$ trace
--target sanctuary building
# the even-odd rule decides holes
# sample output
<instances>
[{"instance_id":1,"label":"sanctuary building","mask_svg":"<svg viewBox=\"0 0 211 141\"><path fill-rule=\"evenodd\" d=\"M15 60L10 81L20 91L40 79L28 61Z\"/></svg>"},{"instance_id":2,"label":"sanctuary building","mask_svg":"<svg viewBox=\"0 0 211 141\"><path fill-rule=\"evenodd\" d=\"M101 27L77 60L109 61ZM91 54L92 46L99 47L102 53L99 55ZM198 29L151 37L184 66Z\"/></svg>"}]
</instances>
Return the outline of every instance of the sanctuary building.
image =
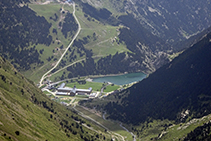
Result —
<instances>
[{"instance_id":1,"label":"sanctuary building","mask_svg":"<svg viewBox=\"0 0 211 141\"><path fill-rule=\"evenodd\" d=\"M77 89L74 85L74 88L69 88L64 86L67 84L63 83L57 88L56 96L57 95L67 95L71 96L80 95L90 95L92 91L92 90L91 86L89 89Z\"/></svg>"}]
</instances>

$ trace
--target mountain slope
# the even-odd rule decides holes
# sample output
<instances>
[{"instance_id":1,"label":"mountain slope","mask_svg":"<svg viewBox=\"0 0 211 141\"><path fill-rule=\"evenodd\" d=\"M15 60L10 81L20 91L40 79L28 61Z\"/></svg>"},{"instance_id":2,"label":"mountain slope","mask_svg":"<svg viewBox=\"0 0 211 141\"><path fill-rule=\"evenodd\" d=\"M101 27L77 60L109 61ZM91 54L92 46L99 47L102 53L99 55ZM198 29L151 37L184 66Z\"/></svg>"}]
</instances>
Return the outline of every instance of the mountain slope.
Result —
<instances>
[{"instance_id":1,"label":"mountain slope","mask_svg":"<svg viewBox=\"0 0 211 141\"><path fill-rule=\"evenodd\" d=\"M211 124L209 121L208 123L206 123L202 126L196 127L198 128L194 129L195 130L191 132L187 135L188 136L184 138L184 141L195 141L200 140L207 141L211 140L210 130Z\"/></svg>"},{"instance_id":2,"label":"mountain slope","mask_svg":"<svg viewBox=\"0 0 211 141\"><path fill-rule=\"evenodd\" d=\"M131 123L137 125L144 122L149 119L166 119L180 121L185 121L189 116L190 118L197 117L201 117L205 115L210 114L211 110L211 78L210 74L211 70L211 63L210 65L211 57L211 33L209 33L197 43L188 49L170 63L162 67L152 74L147 78L140 82L114 96L110 96L103 102L99 105L102 105L109 115L109 118L127 123ZM106 104L105 101L111 101Z\"/></svg>"},{"instance_id":3,"label":"mountain slope","mask_svg":"<svg viewBox=\"0 0 211 141\"><path fill-rule=\"evenodd\" d=\"M74 66L68 67L64 75L59 77L63 79L67 77L71 78L79 75L84 76L92 74L92 75L105 74L115 74L127 72L132 72L143 71L147 73L152 72L157 68L169 61L166 52L172 48L158 37L152 34L139 24L139 22L130 14L120 15L116 16L112 13L106 9L98 9L86 3L78 2L79 5L83 12L84 12L82 17L79 16L79 20L82 24L86 23L82 29L82 34L78 35L82 38L74 42L73 47L77 47L84 50L88 58L84 61ZM110 36L102 40L100 36L105 36L105 34L109 34L111 30L107 28L108 26L112 27L112 32L116 32L116 35ZM122 46L126 46L127 51L126 49L115 51ZM98 21L97 27L92 28L90 21L95 25ZM94 58L94 56L99 56L99 55L103 56L99 60ZM83 33L88 32L89 31L91 34L84 36ZM103 28L99 34L98 28ZM94 34L95 38L93 42L91 41ZM91 29L95 32L93 33L87 29ZM107 53L108 49L111 52ZM100 52L100 54L97 53Z\"/></svg>"},{"instance_id":4,"label":"mountain slope","mask_svg":"<svg viewBox=\"0 0 211 141\"><path fill-rule=\"evenodd\" d=\"M165 1L166 0L160 1L140 1L134 0L136 1L133 1L138 8L137 10L140 15L140 21L147 27L156 34L162 36L170 42L175 41L183 40L186 38L188 38L193 35L200 32L206 28L210 27L210 17L209 12L210 2L206 0L199 1L195 0L189 0L185 1L181 0Z\"/></svg>"},{"instance_id":5,"label":"mountain slope","mask_svg":"<svg viewBox=\"0 0 211 141\"><path fill-rule=\"evenodd\" d=\"M100 128L81 118L75 113L69 109L53 101L52 101L35 86L28 80L22 75L18 73L16 69L4 59L0 57L0 114L1 112L0 121L0 140L6 140L10 139L13 140L97 140L105 138L105 140L110 140L110 136L101 129ZM87 125L92 126L87 129Z\"/></svg>"},{"instance_id":6,"label":"mountain slope","mask_svg":"<svg viewBox=\"0 0 211 141\"><path fill-rule=\"evenodd\" d=\"M141 25L148 29L154 34L162 38L166 41L170 43L175 43L181 40L184 40L196 34L209 27L211 19L210 14L210 1L204 0L199 1L195 0L185 0L187 1L179 0L174 0L170 1L162 0L157 1L153 0L116 0L112 1L108 0L83 0L97 7L103 7L116 12L122 12L122 13L127 11L134 14L135 17L140 21Z\"/></svg>"},{"instance_id":7,"label":"mountain slope","mask_svg":"<svg viewBox=\"0 0 211 141\"><path fill-rule=\"evenodd\" d=\"M111 118L119 119L120 116L123 121L128 122L136 123L147 119L147 117L151 117L157 119L167 118L172 120L177 119L182 120L180 114L185 110L189 110L189 114L195 117L200 117L209 113L211 109L210 101L211 85L211 79L210 75L211 67L210 60L211 62L211 43L210 41L211 37L211 33L210 33L196 44L190 48L170 63L164 66L151 75L146 79L123 92L124 93L128 94L128 97L123 98L120 104L115 103L111 105L107 105L107 109L109 106L117 108L117 110L111 112ZM118 107L119 105L121 108L121 112L118 112ZM138 115L131 115L134 112L138 113ZM134 116L137 118L134 121ZM120 114L116 114L117 112Z\"/></svg>"},{"instance_id":8,"label":"mountain slope","mask_svg":"<svg viewBox=\"0 0 211 141\"><path fill-rule=\"evenodd\" d=\"M10 59L13 64L18 68L23 70L27 70L31 68L30 64L35 64L40 65L44 63L39 57L39 52L40 51L35 48L35 44L42 44L48 46L50 45L52 40L52 36L49 36L49 29L51 26L51 24L47 22L45 18L40 16L37 16L35 12L27 7L25 4L29 0L20 0L14 1L8 0L10 1L4 1L0 2L1 19L0 22L1 26L0 31L0 43L1 41L0 50L0 55L4 56L5 58ZM29 46L34 46L32 47Z\"/></svg>"},{"instance_id":9,"label":"mountain slope","mask_svg":"<svg viewBox=\"0 0 211 141\"><path fill-rule=\"evenodd\" d=\"M82 26L82 30L77 38L64 57L59 65L50 73L53 73L69 65L68 69L64 69L59 73L50 78L53 81L80 76L107 74L115 74L127 72L137 72L141 71L147 73L153 72L161 66L169 62L168 54L173 50L172 45L167 43L165 38L162 39L150 31L148 31L142 23L140 25L140 15L134 16L134 11L129 9L131 8L130 1L117 1L122 4L121 6L125 5L125 11L117 12L111 8L104 8L101 0L93 4L94 0L87 1L95 6L93 6L83 1L79 1L75 0L77 8L76 14ZM12 64L29 78L38 83L40 77L51 68L55 65L62 53L68 45L77 30L78 27L72 15L72 5L67 5L61 6L56 1L45 5L40 2L29 3L25 0L24 2L20 1L14 2L10 1L0 3L2 8L0 10L4 12L1 22L2 26L0 33L2 45L0 45L1 55L8 59ZM154 2L145 2L141 3L148 7ZM83 60L72 66L71 64L79 60ZM162 3L164 7L168 7L168 3ZM156 12L151 12L151 14L156 14ZM151 19L155 19L158 17L154 17ZM136 2L138 7L139 2ZM169 2L170 6L173 3ZM108 5L110 3L106 1ZM154 4L155 6L160 4ZM182 47L178 49L184 49ZM161 20L156 20L157 22ZM13 4L14 6L12 11Z\"/></svg>"},{"instance_id":10,"label":"mountain slope","mask_svg":"<svg viewBox=\"0 0 211 141\"><path fill-rule=\"evenodd\" d=\"M178 51L180 51L188 48L195 44L200 40L202 39L205 34L209 34L211 31L211 27L210 27L206 29L200 33L196 35L195 35L184 41L178 42L178 43L173 46L175 46L175 50Z\"/></svg>"},{"instance_id":11,"label":"mountain slope","mask_svg":"<svg viewBox=\"0 0 211 141\"><path fill-rule=\"evenodd\" d=\"M79 60L84 60L63 70L51 80L54 81L79 76L106 74L115 74L127 72L137 72L142 71L148 73L152 72L159 67L168 62L167 50L171 50L170 45L166 44L163 40L148 31L134 18L132 14L123 14L121 13L116 15L107 9L103 8L98 9L86 3L80 1L76 1L76 15L82 27L80 34L66 53L58 67L53 70L52 73L69 65ZM61 56L61 55L67 47L78 29L78 26L73 15L73 5L66 4L62 5L54 1L48 4L43 4L42 1L30 1L26 0L22 1L16 1L8 0L0 3L0 10L2 13L0 23L2 27L0 30L1 43L0 48L0 55L7 59L19 70L26 76L33 81L38 82L40 77L54 66ZM104 61L113 63L104 63ZM127 22L131 19L131 23Z\"/></svg>"}]
</instances>

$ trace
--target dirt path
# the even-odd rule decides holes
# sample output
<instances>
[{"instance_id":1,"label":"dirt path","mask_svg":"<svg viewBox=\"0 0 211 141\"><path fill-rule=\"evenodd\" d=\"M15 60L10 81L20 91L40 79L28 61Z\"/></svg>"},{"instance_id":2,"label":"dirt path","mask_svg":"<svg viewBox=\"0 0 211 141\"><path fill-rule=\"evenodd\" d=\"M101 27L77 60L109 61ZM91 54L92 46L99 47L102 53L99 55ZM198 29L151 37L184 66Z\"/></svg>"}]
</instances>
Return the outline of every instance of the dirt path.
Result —
<instances>
[{"instance_id":1,"label":"dirt path","mask_svg":"<svg viewBox=\"0 0 211 141\"><path fill-rule=\"evenodd\" d=\"M51 76L56 75L54 74L58 73L63 70L77 63L81 62L87 58L83 58L83 59L78 60L62 68L51 74ZM92 57L93 59L96 58L101 57L105 57L102 55L97 55Z\"/></svg>"},{"instance_id":2,"label":"dirt path","mask_svg":"<svg viewBox=\"0 0 211 141\"><path fill-rule=\"evenodd\" d=\"M50 1L45 1L47 2L41 3L41 5L45 5L50 3Z\"/></svg>"},{"instance_id":3,"label":"dirt path","mask_svg":"<svg viewBox=\"0 0 211 141\"><path fill-rule=\"evenodd\" d=\"M78 114L85 118L94 122L98 125L107 130L108 133L117 137L114 137L123 141L125 141L124 137L121 135L117 133L111 131L106 127L94 119L86 115L80 111L75 108L76 106L75 104L73 108L73 109L78 112Z\"/></svg>"},{"instance_id":4,"label":"dirt path","mask_svg":"<svg viewBox=\"0 0 211 141\"><path fill-rule=\"evenodd\" d=\"M46 74L47 76L52 70L56 68L61 61L68 50L75 40L79 34L81 30L81 26L80 23L77 18L75 14L75 10L76 12L75 7L75 3L73 3L73 15L79 27L78 26L78 30L74 37L64 52L58 61L55 66L45 73L41 78L40 82L39 83L39 87L43 86L42 85L43 80L46 78Z\"/></svg>"}]
</instances>

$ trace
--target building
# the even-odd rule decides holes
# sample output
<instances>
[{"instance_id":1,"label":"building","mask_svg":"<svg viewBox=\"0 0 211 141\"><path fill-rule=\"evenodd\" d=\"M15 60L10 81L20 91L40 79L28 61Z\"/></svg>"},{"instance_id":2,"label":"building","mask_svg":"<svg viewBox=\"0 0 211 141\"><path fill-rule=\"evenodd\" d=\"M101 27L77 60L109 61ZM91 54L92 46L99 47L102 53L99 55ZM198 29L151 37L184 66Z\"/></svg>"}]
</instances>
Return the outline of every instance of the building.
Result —
<instances>
[{"instance_id":1,"label":"building","mask_svg":"<svg viewBox=\"0 0 211 141\"><path fill-rule=\"evenodd\" d=\"M64 83L63 83L58 87L60 88L64 88L66 84Z\"/></svg>"},{"instance_id":2,"label":"building","mask_svg":"<svg viewBox=\"0 0 211 141\"><path fill-rule=\"evenodd\" d=\"M92 91L92 90L91 86L89 89L75 89L77 94L80 95L90 95Z\"/></svg>"},{"instance_id":3,"label":"building","mask_svg":"<svg viewBox=\"0 0 211 141\"><path fill-rule=\"evenodd\" d=\"M62 2L67 3L72 3L72 0L61 0Z\"/></svg>"},{"instance_id":4,"label":"building","mask_svg":"<svg viewBox=\"0 0 211 141\"><path fill-rule=\"evenodd\" d=\"M89 96L89 98L96 98L98 94L99 93L91 93Z\"/></svg>"},{"instance_id":5,"label":"building","mask_svg":"<svg viewBox=\"0 0 211 141\"><path fill-rule=\"evenodd\" d=\"M71 96L80 95L90 95L92 91L92 90L91 86L89 89L77 89L74 85L74 88L69 88L65 87L65 83L62 83L57 89L56 95L67 95Z\"/></svg>"}]
</instances>

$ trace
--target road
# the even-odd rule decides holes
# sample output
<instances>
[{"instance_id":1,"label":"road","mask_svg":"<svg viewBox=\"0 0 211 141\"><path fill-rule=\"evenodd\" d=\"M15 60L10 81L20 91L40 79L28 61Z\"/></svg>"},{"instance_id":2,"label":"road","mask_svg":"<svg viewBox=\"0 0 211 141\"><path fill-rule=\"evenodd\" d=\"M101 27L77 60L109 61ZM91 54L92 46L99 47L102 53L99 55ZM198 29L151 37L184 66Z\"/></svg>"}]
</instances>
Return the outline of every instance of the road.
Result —
<instances>
[{"instance_id":1,"label":"road","mask_svg":"<svg viewBox=\"0 0 211 141\"><path fill-rule=\"evenodd\" d=\"M98 125L107 130L108 133L112 134L117 136L117 138L123 140L121 141L125 141L124 137L121 135L117 133L111 131L106 127L97 121L90 117L86 115L80 111L75 108L76 106L76 105L75 103L73 109L78 112L78 114L85 118L86 119L90 120L94 122Z\"/></svg>"},{"instance_id":2,"label":"road","mask_svg":"<svg viewBox=\"0 0 211 141\"><path fill-rule=\"evenodd\" d=\"M122 124L121 122L119 126L132 135L133 139L133 141L136 141L136 135L135 135L131 132L125 127L122 125ZM108 120L105 118L106 113L105 111L103 115L104 116L102 116L104 120Z\"/></svg>"},{"instance_id":3,"label":"road","mask_svg":"<svg viewBox=\"0 0 211 141\"><path fill-rule=\"evenodd\" d=\"M108 82L109 83L101 88L100 96L101 96L104 90L108 85L113 84Z\"/></svg>"},{"instance_id":4,"label":"road","mask_svg":"<svg viewBox=\"0 0 211 141\"><path fill-rule=\"evenodd\" d=\"M136 135L135 135L131 132L125 127L121 124L123 123L120 123L120 127L122 127L122 128L133 136L133 141L136 141Z\"/></svg>"},{"instance_id":5,"label":"road","mask_svg":"<svg viewBox=\"0 0 211 141\"><path fill-rule=\"evenodd\" d=\"M54 93L47 89L43 89L42 91L46 91L55 96L56 96L55 93Z\"/></svg>"},{"instance_id":6,"label":"road","mask_svg":"<svg viewBox=\"0 0 211 141\"><path fill-rule=\"evenodd\" d=\"M78 60L62 68L51 74L51 76L67 68L68 67L73 65L86 59L87 58L83 58L83 59Z\"/></svg>"},{"instance_id":7,"label":"road","mask_svg":"<svg viewBox=\"0 0 211 141\"><path fill-rule=\"evenodd\" d=\"M76 98L72 99L71 102L66 106L71 106L69 105L74 104L73 109L78 112L78 114L85 118L86 119L90 120L94 122L98 125L107 130L108 133L112 135L112 134L117 136L118 140L120 136L121 141L122 140L123 141L125 141L123 136L117 133L111 131L106 127L97 121L90 117L86 115L80 111L75 108L76 107L76 103L72 103L74 102ZM47 89L43 89L43 91L47 91L55 96L55 93L54 93ZM96 130L92 129L90 130L92 130L98 133ZM103 119L106 120L104 116L103 114ZM121 127L125 129L125 127L122 127L120 124Z\"/></svg>"},{"instance_id":8,"label":"road","mask_svg":"<svg viewBox=\"0 0 211 141\"><path fill-rule=\"evenodd\" d=\"M61 61L68 50L75 40L79 34L81 30L81 26L79 21L78 20L78 19L75 14L75 3L73 3L73 15L78 25L78 30L74 37L64 52L60 58L57 62L55 66L45 73L41 78L40 82L39 83L39 87L43 86L42 85L43 80L45 79L47 74L49 74L52 70L56 68Z\"/></svg>"},{"instance_id":9,"label":"road","mask_svg":"<svg viewBox=\"0 0 211 141\"><path fill-rule=\"evenodd\" d=\"M85 58L78 60L62 68L51 74L51 76L54 75L59 72L75 64L83 61L84 60L86 60L86 58ZM105 57L102 55L97 55L92 57L93 59L96 58L101 57Z\"/></svg>"}]
</instances>

